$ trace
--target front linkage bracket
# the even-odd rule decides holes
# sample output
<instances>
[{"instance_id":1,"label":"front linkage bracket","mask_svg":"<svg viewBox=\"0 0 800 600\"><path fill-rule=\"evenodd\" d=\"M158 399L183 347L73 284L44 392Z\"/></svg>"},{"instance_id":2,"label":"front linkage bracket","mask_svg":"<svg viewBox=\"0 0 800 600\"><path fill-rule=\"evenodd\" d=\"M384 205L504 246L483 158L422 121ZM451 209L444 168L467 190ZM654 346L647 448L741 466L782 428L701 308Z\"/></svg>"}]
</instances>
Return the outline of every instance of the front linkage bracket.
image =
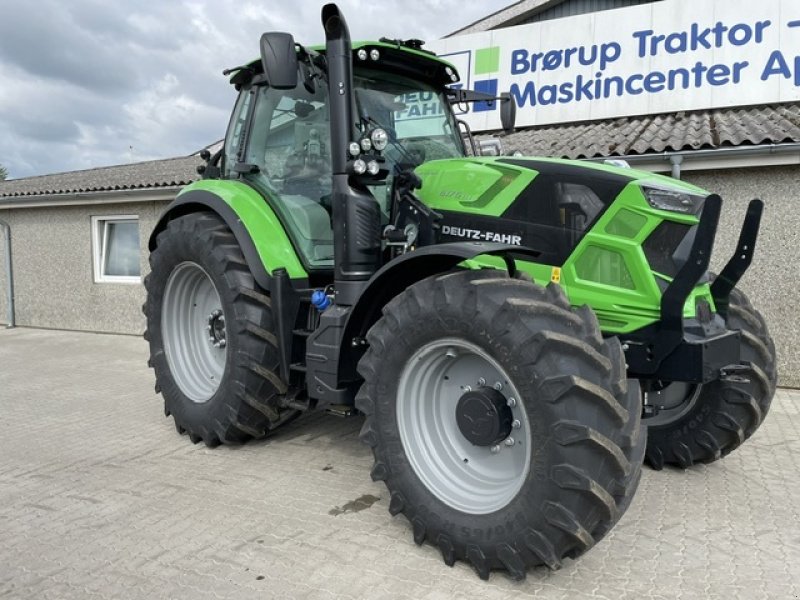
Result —
<instances>
[{"instance_id":1,"label":"front linkage bracket","mask_svg":"<svg viewBox=\"0 0 800 600\"><path fill-rule=\"evenodd\" d=\"M647 335L640 339L636 336L623 340L629 372L645 378L653 376L662 367L662 362L680 346L684 339L683 309L689 295L708 269L712 250L720 216L722 200L719 195L713 194L706 198L695 238L686 261L662 296L661 305L661 319L655 331L649 331Z\"/></svg>"},{"instance_id":2,"label":"front linkage bracket","mask_svg":"<svg viewBox=\"0 0 800 600\"><path fill-rule=\"evenodd\" d=\"M754 198L749 204L746 215L738 241L735 253L728 262L711 285L711 291L717 313L727 319L729 300L729 295L751 263L760 226L764 205L763 201Z\"/></svg>"},{"instance_id":3,"label":"front linkage bracket","mask_svg":"<svg viewBox=\"0 0 800 600\"><path fill-rule=\"evenodd\" d=\"M671 351L683 337L683 311L687 298L708 269L720 215L722 201L719 195L713 194L706 199L694 242L685 263L662 295L661 304L661 320L663 337L656 341L656 355L662 358Z\"/></svg>"}]
</instances>

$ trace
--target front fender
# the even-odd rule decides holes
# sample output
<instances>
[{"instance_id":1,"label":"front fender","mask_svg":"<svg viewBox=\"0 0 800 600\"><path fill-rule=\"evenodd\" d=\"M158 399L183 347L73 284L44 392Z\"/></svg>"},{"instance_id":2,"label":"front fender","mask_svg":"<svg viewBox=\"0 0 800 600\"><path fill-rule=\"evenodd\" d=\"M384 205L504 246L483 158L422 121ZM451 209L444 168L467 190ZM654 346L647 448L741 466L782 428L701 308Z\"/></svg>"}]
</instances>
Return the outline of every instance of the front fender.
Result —
<instances>
[{"instance_id":1,"label":"front fender","mask_svg":"<svg viewBox=\"0 0 800 600\"><path fill-rule=\"evenodd\" d=\"M427 246L401 256L388 263L372 276L353 307L347 320L342 341L342 358L340 362L339 377L340 381L350 381L357 377L355 367L363 350L358 341L364 337L369 329L380 317L383 307L393 298L411 285L428 277L452 270L462 263L482 255L501 256L505 261L509 272L512 276L517 272L512 254L536 257L541 253L531 248L511 245L481 242L456 242Z\"/></svg>"}]
</instances>

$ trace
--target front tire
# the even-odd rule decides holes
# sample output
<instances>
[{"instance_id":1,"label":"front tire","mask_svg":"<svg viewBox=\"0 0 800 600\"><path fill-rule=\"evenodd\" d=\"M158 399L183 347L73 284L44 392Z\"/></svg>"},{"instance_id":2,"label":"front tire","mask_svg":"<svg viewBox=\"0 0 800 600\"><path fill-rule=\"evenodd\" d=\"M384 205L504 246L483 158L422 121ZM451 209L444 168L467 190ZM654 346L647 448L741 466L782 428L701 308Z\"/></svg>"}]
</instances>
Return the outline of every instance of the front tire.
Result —
<instances>
[{"instance_id":1,"label":"front tire","mask_svg":"<svg viewBox=\"0 0 800 600\"><path fill-rule=\"evenodd\" d=\"M270 298L255 282L232 232L220 218L211 213L194 213L171 220L157 238L157 246L150 255L151 272L145 279L147 300L143 309L147 319L146 338L150 345L150 363L156 374L156 391L163 395L166 415L172 415L179 434L187 433L193 443L203 442L211 448L221 443L236 444L265 436L267 432L295 417L298 412L281 406L281 397L288 389L278 374L279 363Z\"/></svg>"},{"instance_id":2,"label":"front tire","mask_svg":"<svg viewBox=\"0 0 800 600\"><path fill-rule=\"evenodd\" d=\"M356 399L356 407L367 415L360 439L372 447L375 460L371 478L384 481L390 493L389 511L404 514L412 524L414 541L435 543L448 566L459 560L468 561L485 580L493 569L507 570L514 579L523 579L528 567L543 564L557 570L565 557L575 558L590 548L612 528L627 507L638 484L645 443L645 429L640 427L639 384L626 385L623 355L617 339L603 340L593 313L585 308L574 311L558 285L542 288L528 281L510 279L498 270L456 272L422 280L392 300L368 335L369 348L358 368L365 381Z\"/></svg>"},{"instance_id":3,"label":"front tire","mask_svg":"<svg viewBox=\"0 0 800 600\"><path fill-rule=\"evenodd\" d=\"M645 421L648 431L647 463L658 471L668 464L687 469L697 463L710 463L722 458L743 444L759 427L768 413L777 386L777 374L775 348L764 318L752 305L746 295L736 287L730 294L727 325L730 329L741 331L740 346L741 359L749 368L741 375L746 381L714 381L704 385L690 385L682 383L670 383L661 393L674 408Z\"/></svg>"}]
</instances>

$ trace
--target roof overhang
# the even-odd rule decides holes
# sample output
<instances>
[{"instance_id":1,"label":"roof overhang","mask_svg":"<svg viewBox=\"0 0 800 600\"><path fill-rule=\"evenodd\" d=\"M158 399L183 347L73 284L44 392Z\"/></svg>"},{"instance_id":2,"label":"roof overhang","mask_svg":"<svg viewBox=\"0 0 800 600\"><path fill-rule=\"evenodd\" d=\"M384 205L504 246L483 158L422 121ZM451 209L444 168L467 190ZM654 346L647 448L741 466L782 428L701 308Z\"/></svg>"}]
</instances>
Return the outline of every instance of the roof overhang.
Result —
<instances>
[{"instance_id":1,"label":"roof overhang","mask_svg":"<svg viewBox=\"0 0 800 600\"><path fill-rule=\"evenodd\" d=\"M686 162L682 170L724 169L797 164L800 147L800 102L733 109L721 109L629 117L569 124L546 125L522 129L509 134L497 134L506 152L519 151L522 155L594 160L619 159L653 170L669 170L676 161Z\"/></svg>"},{"instance_id":2,"label":"roof overhang","mask_svg":"<svg viewBox=\"0 0 800 600\"><path fill-rule=\"evenodd\" d=\"M674 172L676 164L680 172L737 169L747 169L751 168L800 165L800 143L786 143L784 144L769 144L711 149L671 151L653 154L595 157L584 159L593 162L602 162L609 159L626 161L635 168L655 172Z\"/></svg>"},{"instance_id":3,"label":"roof overhang","mask_svg":"<svg viewBox=\"0 0 800 600\"><path fill-rule=\"evenodd\" d=\"M0 197L0 210L74 206L100 205L171 201L184 186L171 186L168 187L106 191L16 196Z\"/></svg>"}]
</instances>

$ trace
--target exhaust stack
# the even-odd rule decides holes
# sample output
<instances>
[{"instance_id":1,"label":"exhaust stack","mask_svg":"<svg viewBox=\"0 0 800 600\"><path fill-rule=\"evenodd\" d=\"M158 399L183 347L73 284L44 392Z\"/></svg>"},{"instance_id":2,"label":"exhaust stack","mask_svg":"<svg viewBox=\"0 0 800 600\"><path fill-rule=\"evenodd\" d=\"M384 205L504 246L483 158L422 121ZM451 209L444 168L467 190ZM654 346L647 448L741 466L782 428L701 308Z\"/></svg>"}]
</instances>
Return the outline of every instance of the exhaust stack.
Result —
<instances>
[{"instance_id":1,"label":"exhaust stack","mask_svg":"<svg viewBox=\"0 0 800 600\"><path fill-rule=\"evenodd\" d=\"M334 285L336 303L348 306L354 304L365 284L381 265L381 246L380 209L370 191L351 174L348 146L351 141L357 141L358 132L353 117L354 99L352 67L352 50L348 26L339 8L334 4L327 4L322 9L322 22L326 37L326 54L328 76L331 140L331 160L333 175L332 197L335 263Z\"/></svg>"}]
</instances>

